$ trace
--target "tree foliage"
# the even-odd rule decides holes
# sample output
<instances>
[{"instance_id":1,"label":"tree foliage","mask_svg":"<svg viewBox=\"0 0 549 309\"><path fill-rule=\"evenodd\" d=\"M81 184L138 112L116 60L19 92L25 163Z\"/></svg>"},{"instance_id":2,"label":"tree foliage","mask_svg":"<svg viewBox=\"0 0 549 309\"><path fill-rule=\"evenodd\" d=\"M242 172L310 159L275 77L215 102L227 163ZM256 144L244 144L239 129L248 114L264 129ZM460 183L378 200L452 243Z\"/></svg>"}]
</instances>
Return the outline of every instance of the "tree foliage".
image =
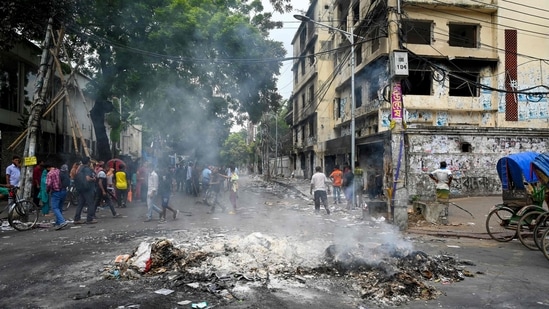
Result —
<instances>
[{"instance_id":1,"label":"tree foliage","mask_svg":"<svg viewBox=\"0 0 549 309\"><path fill-rule=\"evenodd\" d=\"M237 133L230 133L223 145L220 155L221 162L226 165L230 165L243 166L247 165L250 161L253 154L253 148L246 143L246 139L247 135L246 131L242 131Z\"/></svg>"},{"instance_id":2,"label":"tree foliage","mask_svg":"<svg viewBox=\"0 0 549 309\"><path fill-rule=\"evenodd\" d=\"M104 123L105 115L113 110L112 99L124 97L128 103L122 115L122 122L140 121L151 137L166 139L169 135L171 142L185 148L201 147L200 152L216 152L229 133L229 129L235 120L238 124L247 118L256 124L264 112L278 106L282 100L275 87L281 63L276 61L286 55L281 43L267 39L268 31L281 25L271 20L272 14L264 11L260 1L218 0L113 0L105 1L49 0L43 1L16 0L0 2L0 12L9 17L0 29L0 45L9 46L18 38L17 33L28 39L39 39L50 16L54 17L57 26L66 25L68 52L66 61L74 61L85 54L87 73L93 77L88 89L96 101L91 113L98 144L98 159L108 159L111 155ZM289 10L290 0L270 0L278 11Z\"/></svg>"}]
</instances>

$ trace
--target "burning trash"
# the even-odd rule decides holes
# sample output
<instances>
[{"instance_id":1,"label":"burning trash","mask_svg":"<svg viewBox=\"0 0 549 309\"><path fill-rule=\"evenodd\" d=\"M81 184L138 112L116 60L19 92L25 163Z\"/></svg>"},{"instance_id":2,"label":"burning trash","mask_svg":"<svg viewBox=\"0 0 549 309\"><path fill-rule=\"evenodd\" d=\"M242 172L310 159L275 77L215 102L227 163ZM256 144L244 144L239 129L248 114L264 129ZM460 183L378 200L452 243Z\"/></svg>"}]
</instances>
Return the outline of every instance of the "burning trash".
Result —
<instances>
[{"instance_id":1,"label":"burning trash","mask_svg":"<svg viewBox=\"0 0 549 309\"><path fill-rule=\"evenodd\" d=\"M205 234L194 238L192 243L185 243L177 246L170 240L164 239L141 243L132 254L119 256L112 267L105 269L103 278L124 280L138 279L144 276L160 276L165 274L171 289L176 290L184 286L216 295L228 301L247 298L246 292L256 288L286 287L289 291L293 285L298 284L301 288L312 289L319 288L316 282L346 282L355 298L384 305L399 305L415 299L430 300L442 294L427 283L441 283L445 284L462 280L471 274L463 268L466 264L446 255L430 256L423 252L412 250L410 246L398 245L378 244L369 248L362 244L351 246L335 245L323 240L313 239L306 241L298 240L293 237L274 237L260 233L253 233L245 236L230 236L223 234Z\"/></svg>"}]
</instances>

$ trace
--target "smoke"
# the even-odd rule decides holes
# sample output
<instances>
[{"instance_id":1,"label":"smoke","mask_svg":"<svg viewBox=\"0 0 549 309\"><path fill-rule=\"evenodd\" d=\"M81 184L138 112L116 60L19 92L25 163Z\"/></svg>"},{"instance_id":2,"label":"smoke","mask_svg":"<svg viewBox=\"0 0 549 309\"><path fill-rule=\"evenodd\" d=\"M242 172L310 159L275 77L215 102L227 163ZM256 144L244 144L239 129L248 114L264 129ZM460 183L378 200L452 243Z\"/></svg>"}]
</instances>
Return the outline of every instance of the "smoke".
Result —
<instances>
[{"instance_id":1,"label":"smoke","mask_svg":"<svg viewBox=\"0 0 549 309\"><path fill-rule=\"evenodd\" d=\"M396 256L405 256L414 250L412 243L404 239L397 227L383 222L379 223L357 225L358 228L351 229L347 227L339 227L334 234L333 245L326 248L325 255L326 260L332 263L339 269L344 270L353 269L359 267L373 267L378 265L388 258Z\"/></svg>"}]
</instances>

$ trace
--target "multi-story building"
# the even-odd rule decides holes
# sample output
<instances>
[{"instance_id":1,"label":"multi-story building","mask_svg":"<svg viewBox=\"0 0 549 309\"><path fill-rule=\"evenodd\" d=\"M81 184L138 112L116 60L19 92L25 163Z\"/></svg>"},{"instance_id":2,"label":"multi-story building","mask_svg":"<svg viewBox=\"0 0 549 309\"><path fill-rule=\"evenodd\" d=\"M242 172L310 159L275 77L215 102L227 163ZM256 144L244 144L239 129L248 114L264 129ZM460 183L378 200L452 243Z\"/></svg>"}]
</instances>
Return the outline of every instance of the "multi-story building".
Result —
<instances>
[{"instance_id":1,"label":"multi-story building","mask_svg":"<svg viewBox=\"0 0 549 309\"><path fill-rule=\"evenodd\" d=\"M547 98L549 93L548 36L549 21L540 12L549 9L549 3L529 0L519 2L491 0L328 0L312 2L306 16L314 21L303 21L294 38L294 65L293 122L295 168L304 175L310 175L314 165L321 165L328 173L335 164L348 164L354 159L365 169L368 189L376 185L375 177L381 177L382 192L390 198L392 206L405 206L410 196L425 198L434 195L434 188L426 173L439 167L439 161L446 161L454 174L453 196L500 194L501 188L495 166L498 159L508 154L527 150L545 153L549 139L549 109ZM408 75L395 75L396 64L404 64ZM351 46L346 33L353 33L355 56L350 56ZM351 157L351 134L355 136L355 158ZM353 87L355 114L351 113ZM351 132L352 119L356 129Z\"/></svg>"},{"instance_id":2,"label":"multi-story building","mask_svg":"<svg viewBox=\"0 0 549 309\"><path fill-rule=\"evenodd\" d=\"M93 100L83 94L82 90L90 80L86 76L77 73L68 83L68 97L56 97L62 84L58 76L49 80L53 85L47 95L46 102L52 107L46 109L40 124L40 129L37 138L36 154L43 159L68 161L76 156L84 154L83 147L84 143L93 155L95 148L95 135L92 122L88 114L93 105ZM34 98L37 75L41 52L40 48L30 42L21 42L9 51L0 51L0 121L2 160L2 175L5 171L5 167L11 163L12 154L23 155L26 135L22 132L27 123L26 116L29 112Z\"/></svg>"}]
</instances>

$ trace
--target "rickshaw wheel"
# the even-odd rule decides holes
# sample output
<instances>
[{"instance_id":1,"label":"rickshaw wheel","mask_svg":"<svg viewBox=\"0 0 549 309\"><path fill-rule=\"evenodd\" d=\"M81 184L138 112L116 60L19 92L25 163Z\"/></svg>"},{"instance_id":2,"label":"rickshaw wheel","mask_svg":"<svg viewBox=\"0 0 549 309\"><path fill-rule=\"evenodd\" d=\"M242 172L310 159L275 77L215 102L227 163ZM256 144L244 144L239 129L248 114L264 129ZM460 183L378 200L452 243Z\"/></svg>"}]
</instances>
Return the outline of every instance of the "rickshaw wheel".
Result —
<instances>
[{"instance_id":1,"label":"rickshaw wheel","mask_svg":"<svg viewBox=\"0 0 549 309\"><path fill-rule=\"evenodd\" d=\"M512 209L505 207L498 207L489 212L486 221L486 229L488 233L493 239L497 241L504 242L510 241L516 236L517 230L516 226L513 222L512 219L515 213Z\"/></svg>"},{"instance_id":2,"label":"rickshaw wheel","mask_svg":"<svg viewBox=\"0 0 549 309\"><path fill-rule=\"evenodd\" d=\"M519 220L517 226L517 234L518 238L523 245L529 249L534 250L538 250L538 246L536 244L534 236L534 229L538 222L538 220L543 212L538 210L533 210L535 211L530 211L523 215Z\"/></svg>"},{"instance_id":3,"label":"rickshaw wheel","mask_svg":"<svg viewBox=\"0 0 549 309\"><path fill-rule=\"evenodd\" d=\"M537 218L538 222L534 228L533 233L534 231L534 240L539 250L542 250L542 247L541 240L545 231L549 228L549 212L545 212Z\"/></svg>"},{"instance_id":4,"label":"rickshaw wheel","mask_svg":"<svg viewBox=\"0 0 549 309\"><path fill-rule=\"evenodd\" d=\"M546 229L543 234L540 240L539 241L541 245L541 250L546 258L549 260L549 229Z\"/></svg>"}]
</instances>

